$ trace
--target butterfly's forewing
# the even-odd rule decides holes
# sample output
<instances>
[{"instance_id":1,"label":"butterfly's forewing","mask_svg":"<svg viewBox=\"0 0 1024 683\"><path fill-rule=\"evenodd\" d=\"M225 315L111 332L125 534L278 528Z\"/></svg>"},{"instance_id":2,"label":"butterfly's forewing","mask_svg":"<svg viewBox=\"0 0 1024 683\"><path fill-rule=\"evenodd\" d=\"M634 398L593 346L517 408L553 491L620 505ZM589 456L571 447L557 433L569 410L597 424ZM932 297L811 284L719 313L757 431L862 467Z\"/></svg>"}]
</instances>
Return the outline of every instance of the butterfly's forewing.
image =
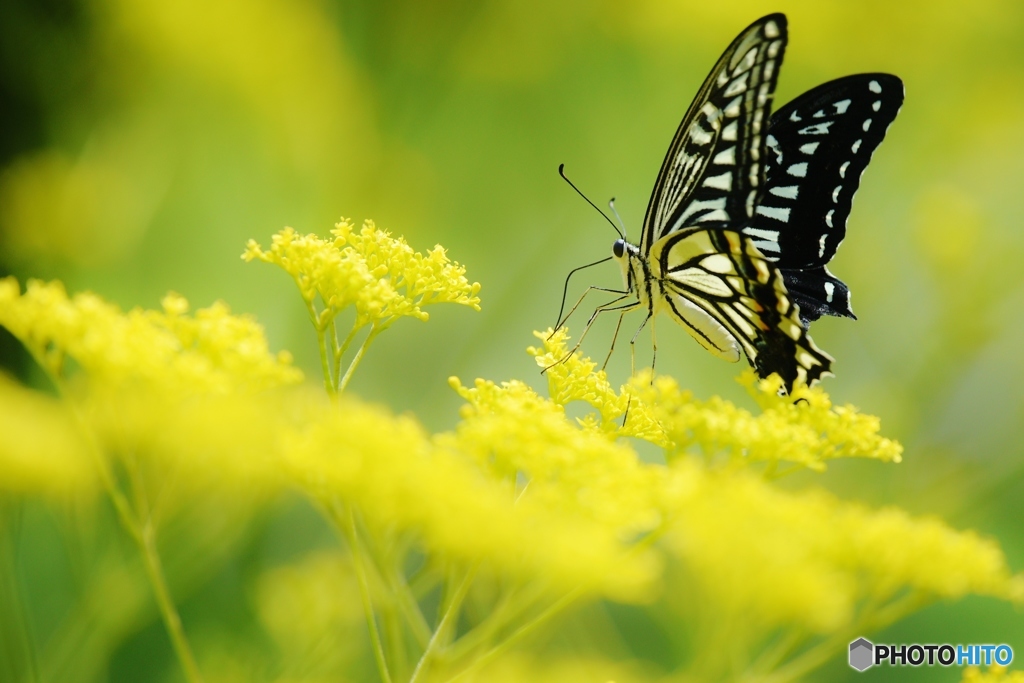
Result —
<instances>
[{"instance_id":1,"label":"butterfly's forewing","mask_svg":"<svg viewBox=\"0 0 1024 683\"><path fill-rule=\"evenodd\" d=\"M806 324L824 314L851 316L848 287L825 269L845 236L846 223L861 175L902 105L904 89L900 79L889 74L871 73L854 75L827 82L797 97L772 115L767 136L767 175L764 191L750 225L743 230L763 254L783 271L786 284Z\"/></svg>"},{"instance_id":2,"label":"butterfly's forewing","mask_svg":"<svg viewBox=\"0 0 1024 683\"><path fill-rule=\"evenodd\" d=\"M684 227L703 223L737 228L753 216L757 194L764 182L765 131L770 105L787 40L785 15L773 14L760 19L741 32L723 54L705 81L679 126L663 162L646 212L640 247L648 255L656 241Z\"/></svg>"}]
</instances>

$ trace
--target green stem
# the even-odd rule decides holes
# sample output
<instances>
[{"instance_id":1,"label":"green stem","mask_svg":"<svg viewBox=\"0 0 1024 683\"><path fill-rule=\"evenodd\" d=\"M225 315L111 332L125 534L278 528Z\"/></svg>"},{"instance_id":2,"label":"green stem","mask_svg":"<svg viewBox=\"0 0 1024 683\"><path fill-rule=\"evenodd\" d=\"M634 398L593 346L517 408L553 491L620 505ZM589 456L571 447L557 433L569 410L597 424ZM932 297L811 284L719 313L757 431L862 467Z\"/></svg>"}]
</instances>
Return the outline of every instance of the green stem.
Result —
<instances>
[{"instance_id":1,"label":"green stem","mask_svg":"<svg viewBox=\"0 0 1024 683\"><path fill-rule=\"evenodd\" d=\"M21 594L19 576L17 569L18 528L20 515L20 503L14 498L2 497L0 501L0 604L6 604L7 619L0 627L0 671L0 675L11 680L22 680L28 683L37 683L40 679L36 642L29 626L27 609Z\"/></svg>"},{"instance_id":2,"label":"green stem","mask_svg":"<svg viewBox=\"0 0 1024 683\"><path fill-rule=\"evenodd\" d=\"M101 480L113 503L122 525L139 547L152 589L174 649L190 683L202 683L203 679L184 633L182 623L169 592L156 548L154 530L148 520L142 524L124 493L118 487L92 431L74 401L67 400L81 432L94 457ZM133 485L138 485L136 474L132 472Z\"/></svg>"},{"instance_id":3,"label":"green stem","mask_svg":"<svg viewBox=\"0 0 1024 683\"><path fill-rule=\"evenodd\" d=\"M370 344L381 331L385 328L374 323L369 333L366 338L360 346L338 385L337 394L344 392L356 368L357 368Z\"/></svg>"},{"instance_id":4,"label":"green stem","mask_svg":"<svg viewBox=\"0 0 1024 683\"><path fill-rule=\"evenodd\" d=\"M158 607L164 622L176 654L190 683L202 683L203 678L185 634L183 625L170 592L157 548L155 527L152 522L152 516L139 470L133 462L127 462L126 466L135 503L136 534L135 538L143 558L146 572L152 586Z\"/></svg>"},{"instance_id":5,"label":"green stem","mask_svg":"<svg viewBox=\"0 0 1024 683\"><path fill-rule=\"evenodd\" d=\"M434 632L410 679L410 683L417 683L428 668L430 663L436 658L440 649L448 639L448 635L457 620L462 604L475 577L478 565L474 565L467 572L462 581L452 596L444 615Z\"/></svg>"},{"instance_id":6,"label":"green stem","mask_svg":"<svg viewBox=\"0 0 1024 683\"><path fill-rule=\"evenodd\" d=\"M445 683L451 683L477 671L494 659L504 653L514 645L535 631L572 604L583 592L579 589L574 589L554 603L541 613L515 631L504 640L477 659L459 673L449 679Z\"/></svg>"},{"instance_id":7,"label":"green stem","mask_svg":"<svg viewBox=\"0 0 1024 683\"><path fill-rule=\"evenodd\" d=\"M423 648L427 645L430 635L430 628L408 584L398 571L389 571L388 576L389 585L398 597L399 606L418 644Z\"/></svg>"},{"instance_id":8,"label":"green stem","mask_svg":"<svg viewBox=\"0 0 1024 683\"><path fill-rule=\"evenodd\" d=\"M395 573L395 558L392 551L401 552L386 533L379 543L376 533L363 533L361 538L368 568L374 570L387 589L379 598L376 611L382 633L386 659L389 663L389 670L396 680L407 679L409 667L405 633L403 626L405 617L400 595L390 576ZM423 641L424 645L429 637L429 627L427 627L427 637ZM387 550L382 549L383 545Z\"/></svg>"},{"instance_id":9,"label":"green stem","mask_svg":"<svg viewBox=\"0 0 1024 683\"><path fill-rule=\"evenodd\" d=\"M320 320L312 301L306 302L308 312L317 334L318 345L325 388L328 394L333 397L335 393L334 383L331 373L326 326Z\"/></svg>"},{"instance_id":10,"label":"green stem","mask_svg":"<svg viewBox=\"0 0 1024 683\"><path fill-rule=\"evenodd\" d=\"M360 328L354 324L344 341L336 350L334 354L333 375L335 382L335 392L339 392L338 385L340 374L340 367L342 359L344 355L350 346ZM333 320L332 322L332 330L333 328ZM336 334L334 338L336 341Z\"/></svg>"},{"instance_id":11,"label":"green stem","mask_svg":"<svg viewBox=\"0 0 1024 683\"><path fill-rule=\"evenodd\" d=\"M85 441L96 465L101 480L125 529L140 548L147 574L173 646L189 683L203 683L203 679L184 632L183 627L167 585L156 547L154 530L147 516L145 523L141 523L139 516L119 487L93 431L77 403L69 397L60 375L63 358L61 353L59 364L40 364L49 374L51 380L64 401L69 406L79 432ZM138 501L141 489L135 472L131 472L133 487L139 487L136 491Z\"/></svg>"},{"instance_id":12,"label":"green stem","mask_svg":"<svg viewBox=\"0 0 1024 683\"><path fill-rule=\"evenodd\" d=\"M458 639L445 653L449 661L458 662L483 644L488 642L509 623L521 613L527 610L537 599L536 595L523 595L522 591L510 590L503 596L501 600L485 619Z\"/></svg>"},{"instance_id":13,"label":"green stem","mask_svg":"<svg viewBox=\"0 0 1024 683\"><path fill-rule=\"evenodd\" d=\"M838 652L853 635L874 631L889 625L920 609L927 601L924 595L917 593L910 593L871 613L865 615L850 628L836 634L822 642L763 679L765 683L787 683L800 680L809 672L821 666Z\"/></svg>"},{"instance_id":14,"label":"green stem","mask_svg":"<svg viewBox=\"0 0 1024 683\"><path fill-rule=\"evenodd\" d=\"M386 635L385 644L387 651L387 658L396 679L404 679L408 672L409 667L408 654L402 616L400 614L400 606L395 603L394 599L381 600L379 612L384 634ZM392 594L387 598L395 598Z\"/></svg>"},{"instance_id":15,"label":"green stem","mask_svg":"<svg viewBox=\"0 0 1024 683\"><path fill-rule=\"evenodd\" d=\"M749 673L762 675L775 669L802 644L806 637L802 631L795 628L783 634L773 643L765 648L749 667ZM752 674L747 676L753 678Z\"/></svg>"},{"instance_id":16,"label":"green stem","mask_svg":"<svg viewBox=\"0 0 1024 683\"><path fill-rule=\"evenodd\" d=\"M386 583L397 603L400 613L412 632L417 644L421 648L426 648L431 636L431 629L421 610L416 597L410 585L401 571L395 558L388 555L373 538L367 538L367 549L379 572L381 577Z\"/></svg>"},{"instance_id":17,"label":"green stem","mask_svg":"<svg viewBox=\"0 0 1024 683\"><path fill-rule=\"evenodd\" d=\"M381 679L385 683L391 683L391 679L381 637L376 621L365 566L365 560L361 550L355 523L354 515L350 506L345 506L344 514L335 507L332 511L336 521L340 521L343 530L348 540L353 557L353 564L356 572L365 614L370 635L372 648Z\"/></svg>"},{"instance_id":18,"label":"green stem","mask_svg":"<svg viewBox=\"0 0 1024 683\"><path fill-rule=\"evenodd\" d=\"M147 522L142 527L140 547L149 579L152 585L159 608L173 645L174 649L190 683L202 683L203 679L186 637L181 620L169 591L156 547L155 534L152 525Z\"/></svg>"}]
</instances>

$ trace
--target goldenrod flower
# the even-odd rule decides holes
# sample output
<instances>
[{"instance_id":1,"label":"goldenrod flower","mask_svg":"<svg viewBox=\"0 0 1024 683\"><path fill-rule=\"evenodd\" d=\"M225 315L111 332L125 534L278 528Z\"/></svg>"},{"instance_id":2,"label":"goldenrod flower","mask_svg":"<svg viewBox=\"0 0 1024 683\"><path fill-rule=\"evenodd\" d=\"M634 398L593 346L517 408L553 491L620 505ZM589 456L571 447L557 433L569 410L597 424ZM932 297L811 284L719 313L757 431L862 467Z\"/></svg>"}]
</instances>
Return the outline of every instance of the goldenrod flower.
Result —
<instances>
[{"instance_id":1,"label":"goldenrod flower","mask_svg":"<svg viewBox=\"0 0 1024 683\"><path fill-rule=\"evenodd\" d=\"M516 381L499 385L478 379L473 388L466 388L453 377L449 383L468 401L454 435L446 437L441 442L472 457L482 469L512 486L521 475L527 483L520 500L541 503L562 514L571 515L599 525L624 543L632 542L636 535L652 531L664 519L656 501L665 487L666 469L643 464L627 444L616 441L615 436L588 421L575 425L567 419L561 405L539 396L523 383Z\"/></svg>"},{"instance_id":2,"label":"goldenrod flower","mask_svg":"<svg viewBox=\"0 0 1024 683\"><path fill-rule=\"evenodd\" d=\"M338 396L371 340L401 317L427 318L426 305L447 301L478 308L477 289L439 247L422 255L368 223L357 233L343 221L330 241L282 230L267 253L251 242L245 256L279 264L294 277L316 325L330 400L293 386L301 377L285 353L271 354L259 325L219 303L190 315L184 298L168 294L160 311L121 311L91 293L68 297L60 283L0 281L0 322L24 342L59 387L60 401L0 380L0 489L7 494L68 497L103 485L123 526L135 542L176 652L190 681L202 678L163 568L165 564L206 561L243 531L248 515L289 486L303 493L340 533L348 552L323 551L260 574L253 591L257 614L288 670L335 678L371 651L383 680L424 680L473 673L495 680L591 680L596 676L643 680L631 667L589 658L550 660L508 652L519 640L578 602L601 600L657 605L659 618L692 635L692 658L679 664L679 673L704 680L734 680L772 674L791 681L835 655L839 636L866 624L878 629L932 601L982 594L1024 604L1024 577L1013 574L996 542L893 507L877 509L843 500L810 484L798 491L777 486L780 465L820 472L834 458L856 457L896 463L902 446L881 436L879 419L833 403L820 388L797 387L790 396L778 396L779 380L740 376L758 406L753 412L716 397L700 401L671 378L642 373L617 390L588 358L569 352L566 330L537 333L544 345L529 351L547 371L550 399L520 381L449 381L466 403L453 429L432 435L411 415L398 416L349 396ZM198 540L159 552L158 534L174 522ZM369 331L343 379L337 370L347 344L366 326ZM333 322L345 308L355 308L355 327L340 343ZM648 462L638 457L634 438L663 448L664 462ZM565 407L577 401L592 409L577 420L568 419ZM215 670L243 671L231 657L215 661ZM764 654L773 639L790 648L773 659ZM366 625L352 638L358 606ZM318 642L330 643L330 657L323 657Z\"/></svg>"},{"instance_id":3,"label":"goldenrod flower","mask_svg":"<svg viewBox=\"0 0 1024 683\"><path fill-rule=\"evenodd\" d=\"M709 471L694 460L680 460L672 466L689 481L672 503L676 522L667 537L669 551L684 561L693 587L693 600L719 612L725 621L741 618L747 629L766 631L785 623L813 632L829 632L851 624L865 605L876 610L908 592L924 602L973 594L990 595L1017 602L1024 601L1024 577L1012 575L997 544L970 532L957 532L936 519L916 518L897 508L876 510L839 500L822 490L791 492L778 489L744 471Z\"/></svg>"},{"instance_id":4,"label":"goldenrod flower","mask_svg":"<svg viewBox=\"0 0 1024 683\"><path fill-rule=\"evenodd\" d=\"M900 462L903 446L878 434L881 425L877 417L861 414L852 406L835 407L820 387L797 386L789 397L777 394L782 382L778 375L759 381L751 370L745 371L739 379L763 410L759 416L715 396L705 402L694 398L690 392L681 389L672 377L651 377L649 370L640 373L617 393L592 361L569 352L567 331L563 329L534 334L544 341L544 348L528 350L546 370L552 400L561 405L582 400L596 409L601 428L621 435L641 438L666 448L669 458L684 453L692 446L699 446L708 457L727 456L732 464L765 461L773 464L784 461L823 471L827 460L842 457L861 457ZM624 427L615 422L626 415Z\"/></svg>"},{"instance_id":5,"label":"goldenrod flower","mask_svg":"<svg viewBox=\"0 0 1024 683\"><path fill-rule=\"evenodd\" d=\"M683 456L688 445L699 444L713 465L715 455L732 454L734 461L787 460L820 469L826 458L858 456L897 461L901 446L877 435L878 419L858 414L852 407L835 409L820 389L799 389L794 397L778 397L778 382L745 380L765 408L759 417L718 398L698 402L669 378L638 377L631 386L616 394L589 360L571 357L547 371L552 395L562 402L579 399L594 405L600 416L573 426L565 417L561 403L541 398L519 381L498 385L480 380L470 389L453 380L453 385L468 402L457 430L457 445L495 475L511 481L518 475L528 482L521 497L604 524L626 540L657 531L667 534L666 551L684 561L709 609L735 614L765 629L781 624L796 624L813 632L838 628L853 621L856 606L866 599L876 605L907 589L932 599L957 597L968 592L1018 600L1024 598L1022 579L1011 575L997 546L972 534L956 532L935 520L916 520L898 510L873 511L839 501L824 492L787 493L740 469L715 469ZM630 412L656 424L651 441L665 441L669 467L644 463L606 427L628 404ZM544 366L566 355L563 332L550 337L548 352L531 351Z\"/></svg>"},{"instance_id":6,"label":"goldenrod flower","mask_svg":"<svg viewBox=\"0 0 1024 683\"><path fill-rule=\"evenodd\" d=\"M642 438L663 447L668 447L669 442L661 424L657 421L644 404L635 400L625 389L617 393L608 380L604 370L596 370L596 363L590 359L571 352L567 349L568 330L564 328L553 331L549 329L543 332L533 332L535 336L544 342L543 348L529 347L527 351L546 372L551 400L559 405L564 406L574 401L584 401L596 409L598 413L589 415L584 419L606 432L618 435ZM617 422L624 417L626 421L623 426Z\"/></svg>"},{"instance_id":7,"label":"goldenrod flower","mask_svg":"<svg viewBox=\"0 0 1024 683\"><path fill-rule=\"evenodd\" d=\"M0 322L26 346L61 392L66 404L57 410L42 399L22 403L34 412L3 433L0 463L14 475L6 489L17 491L86 488L96 479L103 483L125 530L137 544L171 639L191 681L200 675L172 600L157 549L157 525L183 513L212 512L218 523L206 520L196 537L217 539L207 548L192 548L192 562L201 567L207 555L239 534L253 501L280 479L280 468L270 466L285 412L259 394L267 389L301 381L288 353L271 354L261 328L251 317L234 315L220 302L189 317L185 299L172 293L164 298L162 311L131 310L127 313L89 293L68 297L62 284L30 281L23 295L13 277L0 280ZM39 474L56 465L64 470L47 486L40 485ZM0 403L17 393L0 387Z\"/></svg>"},{"instance_id":8,"label":"goldenrod flower","mask_svg":"<svg viewBox=\"0 0 1024 683\"><path fill-rule=\"evenodd\" d=\"M131 383L189 392L254 391L300 381L302 374L291 365L291 356L286 352L271 355L261 327L250 316L233 316L221 301L188 317L188 301L173 292L163 299L163 311L134 310L124 313L91 292L68 297L62 283L29 280L23 295L15 278L0 279L0 323L19 339L55 380L64 376L66 360L71 358L93 382L116 385Z\"/></svg>"},{"instance_id":9,"label":"goldenrod flower","mask_svg":"<svg viewBox=\"0 0 1024 683\"><path fill-rule=\"evenodd\" d=\"M463 267L447 258L445 251L439 244L425 255L415 251L401 238L394 238L367 220L357 233L350 220L343 218L332 231L334 239L328 240L312 235L299 235L291 228L285 228L273 236L270 249L266 251L252 239L241 256L247 262L255 259L278 265L293 277L300 291L318 335L326 388L333 394L343 390L366 350L375 337L399 318L408 317L427 320L429 316L423 307L444 302L461 304L479 310L479 283L469 284ZM343 376L340 371L341 360L359 331L368 326L370 330ZM337 314L350 307L355 308L355 321L344 339L339 339L334 324Z\"/></svg>"},{"instance_id":10,"label":"goldenrod flower","mask_svg":"<svg viewBox=\"0 0 1024 683\"><path fill-rule=\"evenodd\" d=\"M67 406L41 392L28 390L0 374L0 492L27 495L39 495L65 497L78 493L91 493L98 484L95 469Z\"/></svg>"},{"instance_id":11,"label":"goldenrod flower","mask_svg":"<svg viewBox=\"0 0 1024 683\"><path fill-rule=\"evenodd\" d=\"M605 525L553 505L549 499L515 495L514 480L492 475L466 455L472 437L443 435L434 440L411 418L391 416L385 411L346 400L312 418L305 429L291 433L285 454L291 476L328 510L334 500L356 507L372 530L399 529L412 534L439 557L464 563L484 562L495 571L526 579L543 579L564 591L572 588L622 597L636 597L649 589L655 568L649 556L629 552L614 526ZM553 446L551 439L537 441L528 457L543 458L540 448ZM525 422L506 421L506 428L524 428ZM497 446L501 439L493 437L487 444ZM606 450L616 448L603 439Z\"/></svg>"}]
</instances>

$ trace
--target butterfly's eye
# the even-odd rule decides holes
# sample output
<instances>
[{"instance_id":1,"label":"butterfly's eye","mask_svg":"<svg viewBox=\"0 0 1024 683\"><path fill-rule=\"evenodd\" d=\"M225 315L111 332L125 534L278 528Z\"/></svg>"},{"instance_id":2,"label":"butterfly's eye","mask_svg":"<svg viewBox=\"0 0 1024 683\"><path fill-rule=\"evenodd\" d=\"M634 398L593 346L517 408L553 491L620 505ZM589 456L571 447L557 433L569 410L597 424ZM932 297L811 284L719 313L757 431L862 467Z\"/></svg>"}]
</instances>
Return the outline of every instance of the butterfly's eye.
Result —
<instances>
[{"instance_id":1,"label":"butterfly's eye","mask_svg":"<svg viewBox=\"0 0 1024 683\"><path fill-rule=\"evenodd\" d=\"M615 258L619 259L623 258L626 250L624 240L620 239L615 241L613 245L613 254Z\"/></svg>"}]
</instances>

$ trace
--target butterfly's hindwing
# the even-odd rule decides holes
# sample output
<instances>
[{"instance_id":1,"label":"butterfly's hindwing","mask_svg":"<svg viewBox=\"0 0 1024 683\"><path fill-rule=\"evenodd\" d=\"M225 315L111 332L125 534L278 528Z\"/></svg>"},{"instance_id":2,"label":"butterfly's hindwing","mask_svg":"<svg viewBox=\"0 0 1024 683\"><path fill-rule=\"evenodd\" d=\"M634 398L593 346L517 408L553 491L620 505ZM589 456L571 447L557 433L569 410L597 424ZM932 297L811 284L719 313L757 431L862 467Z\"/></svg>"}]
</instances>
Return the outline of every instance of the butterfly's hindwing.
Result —
<instances>
[{"instance_id":1,"label":"butterfly's hindwing","mask_svg":"<svg viewBox=\"0 0 1024 683\"><path fill-rule=\"evenodd\" d=\"M860 179L873 154L901 107L904 92L901 80L889 74L871 73L854 75L827 82L803 94L776 111L768 127L766 184L751 224L743 230L768 259L782 269L787 286L800 307L805 324L825 314L853 317L847 286L824 269L845 237L846 223Z\"/></svg>"},{"instance_id":2,"label":"butterfly's hindwing","mask_svg":"<svg viewBox=\"0 0 1024 683\"><path fill-rule=\"evenodd\" d=\"M779 69L784 54L787 36L785 15L773 14L758 20L741 33L726 50L705 81L678 128L661 167L646 213L640 245L646 254L656 241L684 227L706 223L721 226L737 226L749 220L753 213L759 188L764 184L764 159L765 129Z\"/></svg>"},{"instance_id":3,"label":"butterfly's hindwing","mask_svg":"<svg viewBox=\"0 0 1024 683\"><path fill-rule=\"evenodd\" d=\"M768 160L765 190L750 226L742 228L768 258L782 269L786 284L798 299L805 325L823 314L853 316L847 287L824 269L846 236L846 224L861 175L903 103L903 82L888 74L859 74L827 82L802 94L775 113L768 128Z\"/></svg>"},{"instance_id":4,"label":"butterfly's hindwing","mask_svg":"<svg viewBox=\"0 0 1024 683\"><path fill-rule=\"evenodd\" d=\"M804 270L798 269L790 270L780 269L791 300L799 307L800 317L805 326L823 315L841 316L856 319L851 306L849 289L847 285L830 273L826 267L822 267Z\"/></svg>"},{"instance_id":5,"label":"butterfly's hindwing","mask_svg":"<svg viewBox=\"0 0 1024 683\"><path fill-rule=\"evenodd\" d=\"M777 371L789 387L797 380L812 383L828 372L832 359L814 345L789 298L779 270L764 259L752 242L737 231L711 228L690 228L669 235L655 244L651 252L652 274L658 281L665 305L694 338L710 351L727 360L738 360L740 348L763 377Z\"/></svg>"},{"instance_id":6,"label":"butterfly's hindwing","mask_svg":"<svg viewBox=\"0 0 1024 683\"><path fill-rule=\"evenodd\" d=\"M859 74L827 82L801 95L781 108L772 116L767 138L768 156L765 191L757 207L749 234L756 236L755 231L777 231L779 249L762 251L781 268L811 268L825 265L834 255L845 234L846 222L862 174L899 110L903 100L903 84L897 77L886 74Z\"/></svg>"}]
</instances>

